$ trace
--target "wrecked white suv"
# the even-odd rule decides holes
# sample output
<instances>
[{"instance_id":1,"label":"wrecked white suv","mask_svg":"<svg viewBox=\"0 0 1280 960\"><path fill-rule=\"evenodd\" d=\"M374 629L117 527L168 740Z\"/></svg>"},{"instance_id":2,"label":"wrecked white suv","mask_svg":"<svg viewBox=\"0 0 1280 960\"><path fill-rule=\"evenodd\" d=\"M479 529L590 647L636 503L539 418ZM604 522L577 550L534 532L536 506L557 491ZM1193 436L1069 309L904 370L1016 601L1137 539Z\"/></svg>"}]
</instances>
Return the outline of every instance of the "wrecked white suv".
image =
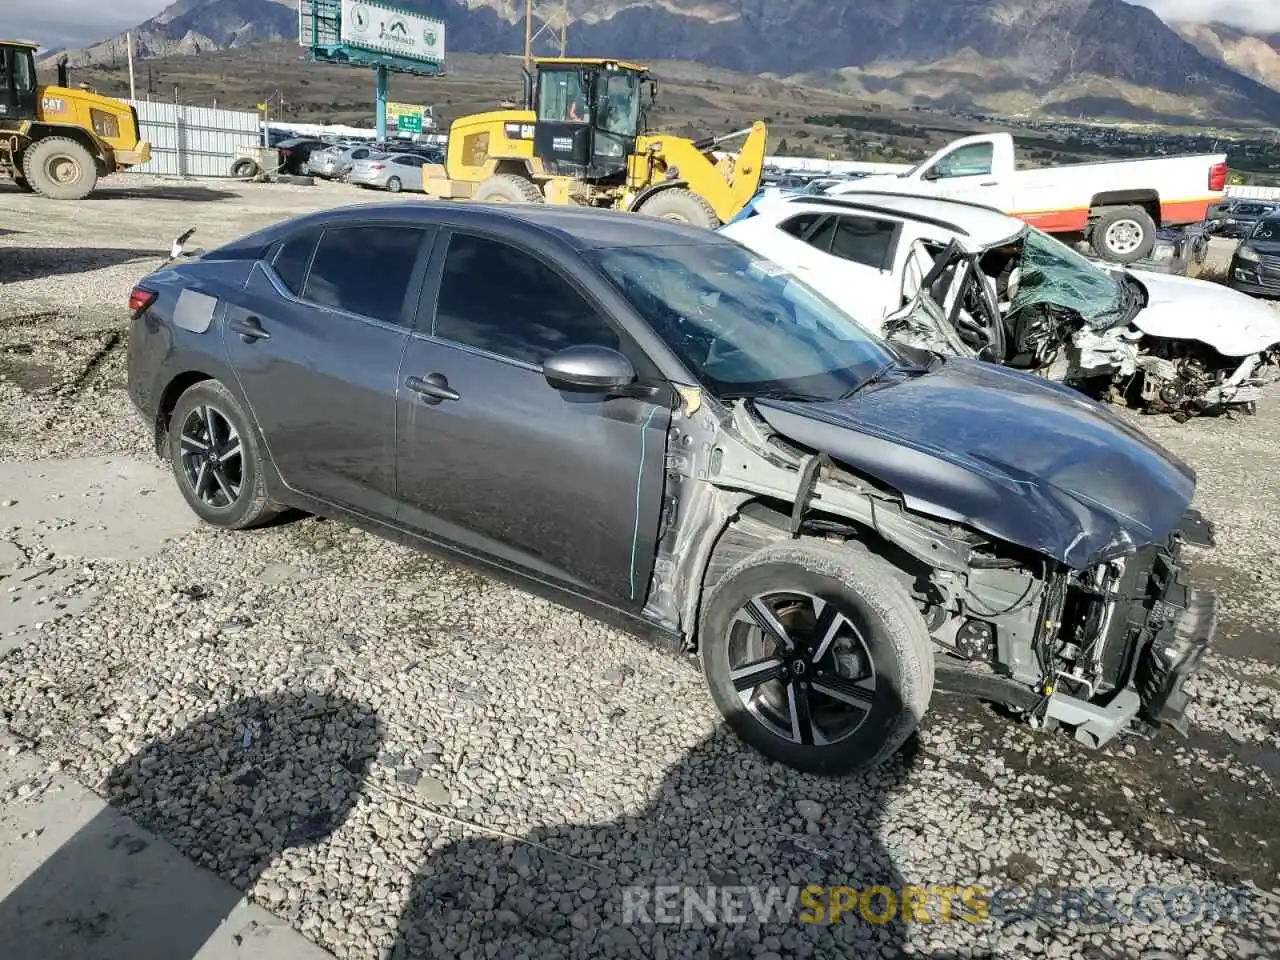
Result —
<instances>
[{"instance_id":1,"label":"wrecked white suv","mask_svg":"<svg viewBox=\"0 0 1280 960\"><path fill-rule=\"evenodd\" d=\"M797 273L869 328L892 340L1022 368L1104 398L1180 418L1238 407L1252 413L1263 387L1280 377L1280 315L1252 298L1214 283L1093 262L1046 234L992 208L954 200L862 193L838 198L773 195L762 197L720 231ZM941 309L925 314L910 308L922 290Z\"/></svg>"}]
</instances>

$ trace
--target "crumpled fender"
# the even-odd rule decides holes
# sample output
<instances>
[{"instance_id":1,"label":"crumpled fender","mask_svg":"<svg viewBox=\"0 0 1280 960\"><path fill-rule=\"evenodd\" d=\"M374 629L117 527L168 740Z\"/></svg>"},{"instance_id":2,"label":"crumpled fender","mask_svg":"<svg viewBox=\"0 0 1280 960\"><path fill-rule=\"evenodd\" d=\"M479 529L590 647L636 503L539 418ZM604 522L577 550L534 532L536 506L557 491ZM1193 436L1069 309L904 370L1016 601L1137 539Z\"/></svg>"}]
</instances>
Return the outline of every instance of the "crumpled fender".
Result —
<instances>
[{"instance_id":1,"label":"crumpled fender","mask_svg":"<svg viewBox=\"0 0 1280 960\"><path fill-rule=\"evenodd\" d=\"M1145 335L1172 340L1195 340L1205 343L1226 357L1241 358L1280 345L1280 313L1248 295L1217 284L1195 279L1131 270L1130 274L1140 281L1148 292L1149 304L1133 319L1133 325Z\"/></svg>"}]
</instances>

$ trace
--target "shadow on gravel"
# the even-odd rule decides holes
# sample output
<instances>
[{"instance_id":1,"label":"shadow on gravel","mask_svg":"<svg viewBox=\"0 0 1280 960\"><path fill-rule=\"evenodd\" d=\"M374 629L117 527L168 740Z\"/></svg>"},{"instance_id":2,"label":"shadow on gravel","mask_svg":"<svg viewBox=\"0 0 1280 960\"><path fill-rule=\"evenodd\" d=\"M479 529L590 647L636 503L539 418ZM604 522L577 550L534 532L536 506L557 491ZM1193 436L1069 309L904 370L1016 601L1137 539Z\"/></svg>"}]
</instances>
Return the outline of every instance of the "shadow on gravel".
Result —
<instances>
[{"instance_id":1,"label":"shadow on gravel","mask_svg":"<svg viewBox=\"0 0 1280 960\"><path fill-rule=\"evenodd\" d=\"M213 202L237 198L239 194L225 190L199 185L186 186L171 185L150 187L99 187L88 198L75 202L80 203L128 199L173 200L191 202ZM0 194L30 195L9 184L0 184Z\"/></svg>"},{"instance_id":2,"label":"shadow on gravel","mask_svg":"<svg viewBox=\"0 0 1280 960\"><path fill-rule=\"evenodd\" d=\"M802 956L895 957L904 949L906 929L898 920L882 922L889 901L879 891L868 895L866 920L859 893L875 886L889 889L896 907L904 882L881 838L888 829L911 829L912 823L890 824L887 802L910 774L919 746L914 737L893 761L869 774L837 779L805 775L765 760L722 727L669 769L659 790L642 811L612 821L541 827L515 840L501 838L461 840L428 857L414 883L389 960L468 956L536 957L540 956L772 958ZM844 906L843 916L832 922L832 904ZM803 893L810 884L828 889Z\"/></svg>"},{"instance_id":3,"label":"shadow on gravel","mask_svg":"<svg viewBox=\"0 0 1280 960\"><path fill-rule=\"evenodd\" d=\"M359 798L369 764L380 748L381 732L376 713L364 705L331 695L284 693L238 700L191 723L170 739L154 743L111 772L104 787L112 807L87 823L0 904L0 930L24 960L71 959L188 960L196 955L240 901L241 894L284 849L320 843L343 822ZM133 834L118 810L222 878L195 869L168 850Z\"/></svg>"},{"instance_id":4,"label":"shadow on gravel","mask_svg":"<svg viewBox=\"0 0 1280 960\"><path fill-rule=\"evenodd\" d=\"M76 247L39 247L35 248L8 248L0 259L0 283L32 280L67 274L76 274L138 261L147 267L147 272L158 267L169 254L170 250Z\"/></svg>"}]
</instances>

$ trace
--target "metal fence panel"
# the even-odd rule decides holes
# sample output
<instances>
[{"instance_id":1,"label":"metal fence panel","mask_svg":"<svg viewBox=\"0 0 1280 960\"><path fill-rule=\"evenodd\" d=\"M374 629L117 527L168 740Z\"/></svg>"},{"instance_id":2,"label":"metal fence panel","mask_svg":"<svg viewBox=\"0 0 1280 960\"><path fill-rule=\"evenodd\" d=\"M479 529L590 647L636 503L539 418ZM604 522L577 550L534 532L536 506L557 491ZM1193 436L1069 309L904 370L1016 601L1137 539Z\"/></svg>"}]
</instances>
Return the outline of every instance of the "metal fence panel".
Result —
<instances>
[{"instance_id":1,"label":"metal fence panel","mask_svg":"<svg viewBox=\"0 0 1280 960\"><path fill-rule=\"evenodd\" d=\"M152 144L152 158L148 163L131 168L131 172L181 176L222 177L230 176L231 164L239 148L256 146L261 143L260 120L258 113L197 107L158 101L127 101L137 110L141 137Z\"/></svg>"}]
</instances>

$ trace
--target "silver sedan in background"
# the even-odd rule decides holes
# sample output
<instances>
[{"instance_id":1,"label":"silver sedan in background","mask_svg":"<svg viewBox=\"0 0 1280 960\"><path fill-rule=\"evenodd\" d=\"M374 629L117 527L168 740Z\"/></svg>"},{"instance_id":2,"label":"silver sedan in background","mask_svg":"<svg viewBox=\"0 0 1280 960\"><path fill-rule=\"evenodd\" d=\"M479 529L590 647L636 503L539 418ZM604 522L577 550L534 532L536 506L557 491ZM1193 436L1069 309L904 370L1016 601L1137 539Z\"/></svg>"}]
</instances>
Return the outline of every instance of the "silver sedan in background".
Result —
<instances>
[{"instance_id":1,"label":"silver sedan in background","mask_svg":"<svg viewBox=\"0 0 1280 960\"><path fill-rule=\"evenodd\" d=\"M394 193L406 190L423 192L422 166L429 161L423 156L409 153L377 154L355 162L348 177L348 182L360 186L387 190Z\"/></svg>"},{"instance_id":2,"label":"silver sedan in background","mask_svg":"<svg viewBox=\"0 0 1280 960\"><path fill-rule=\"evenodd\" d=\"M332 147L320 153L308 163L313 174L329 179L341 179L349 173L356 162L367 159L380 153L376 147L364 145L342 145Z\"/></svg>"}]
</instances>

